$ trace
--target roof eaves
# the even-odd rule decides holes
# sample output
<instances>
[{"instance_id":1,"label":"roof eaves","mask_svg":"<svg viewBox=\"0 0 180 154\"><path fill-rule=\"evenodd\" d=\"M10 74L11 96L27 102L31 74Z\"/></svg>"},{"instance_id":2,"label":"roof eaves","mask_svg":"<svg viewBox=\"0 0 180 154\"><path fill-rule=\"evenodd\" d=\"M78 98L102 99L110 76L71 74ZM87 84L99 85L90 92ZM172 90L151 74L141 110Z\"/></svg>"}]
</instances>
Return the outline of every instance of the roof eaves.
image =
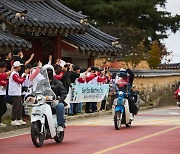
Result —
<instances>
[{"instance_id":1,"label":"roof eaves","mask_svg":"<svg viewBox=\"0 0 180 154\"><path fill-rule=\"evenodd\" d=\"M76 33L78 30L81 34L82 33L86 30L85 29L84 25L79 22L76 21L75 18L71 18L67 15L64 13L61 13L63 11L60 9L58 10L56 9L51 5L47 2L51 2L49 0L47 1L45 0L38 3L39 1L37 3L21 1L16 1L17 5L14 4L13 1L7 1L7 3L4 1L0 1L0 5L2 14L1 14L5 19L9 21L13 24L18 26L22 26L36 27L40 26L42 29L43 27L50 28L54 28L70 29L71 31L71 33ZM28 11L32 14L28 14L27 12L26 18L23 20L20 19L15 17L15 15L19 9L21 12L23 7L24 8L26 9L29 8L29 10ZM57 17L61 17L61 14L62 14L62 19L60 18L61 20L54 21L54 14L56 14L55 12L59 13L59 16ZM45 14L42 12L45 11L39 8L45 8L50 9L50 12ZM38 20L37 10L41 11L39 12L42 16L42 20ZM53 15L53 19L51 21L51 18ZM68 8L64 6L63 8ZM70 12L72 13L73 11L71 10ZM38 8L36 11L36 7ZM53 1L56 2L57 4L57 1ZM62 21L62 22L59 21L63 20ZM54 13L53 10L55 11Z\"/></svg>"},{"instance_id":2,"label":"roof eaves","mask_svg":"<svg viewBox=\"0 0 180 154\"><path fill-rule=\"evenodd\" d=\"M114 37L105 33L101 31L89 24L89 27L87 28L87 32L94 36L95 37L96 37L105 42L109 44L113 44L111 43L119 40L119 38Z\"/></svg>"},{"instance_id":3,"label":"roof eaves","mask_svg":"<svg viewBox=\"0 0 180 154\"><path fill-rule=\"evenodd\" d=\"M70 18L76 20L78 22L80 22L81 19L83 19L87 18L87 16L74 11L74 10L71 9L67 7L58 1L56 0L46 0L47 2L48 3L52 6L57 10L66 15Z\"/></svg>"},{"instance_id":4,"label":"roof eaves","mask_svg":"<svg viewBox=\"0 0 180 154\"><path fill-rule=\"evenodd\" d=\"M28 47L26 48L31 48L32 46L33 45L29 42L23 39L18 36L17 36L10 34L7 33L0 30L0 43L1 41L0 45L3 46L12 46L12 47L16 46L25 48Z\"/></svg>"}]
</instances>

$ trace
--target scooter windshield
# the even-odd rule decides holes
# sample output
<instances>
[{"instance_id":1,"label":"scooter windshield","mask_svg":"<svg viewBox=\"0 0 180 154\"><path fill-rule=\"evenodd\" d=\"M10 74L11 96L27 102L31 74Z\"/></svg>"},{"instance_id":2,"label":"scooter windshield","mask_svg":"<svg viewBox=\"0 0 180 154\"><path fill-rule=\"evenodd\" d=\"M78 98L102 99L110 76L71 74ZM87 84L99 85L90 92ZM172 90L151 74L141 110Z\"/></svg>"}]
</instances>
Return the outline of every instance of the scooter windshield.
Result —
<instances>
[{"instance_id":1,"label":"scooter windshield","mask_svg":"<svg viewBox=\"0 0 180 154\"><path fill-rule=\"evenodd\" d=\"M52 89L51 88L51 87L48 76L47 71L46 69L41 68L41 70L38 74L33 80L33 93L36 94L41 94L45 96L51 96L53 100L56 100L56 96ZM33 70L32 71L33 73Z\"/></svg>"}]
</instances>

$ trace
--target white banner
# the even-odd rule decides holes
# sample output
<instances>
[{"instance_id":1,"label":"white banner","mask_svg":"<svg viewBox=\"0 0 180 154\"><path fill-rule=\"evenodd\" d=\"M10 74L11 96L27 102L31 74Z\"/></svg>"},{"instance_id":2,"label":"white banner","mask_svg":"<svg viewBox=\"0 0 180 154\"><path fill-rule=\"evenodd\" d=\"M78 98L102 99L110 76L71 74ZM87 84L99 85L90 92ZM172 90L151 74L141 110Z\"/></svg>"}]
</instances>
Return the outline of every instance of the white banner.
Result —
<instances>
[{"instance_id":1,"label":"white banner","mask_svg":"<svg viewBox=\"0 0 180 154\"><path fill-rule=\"evenodd\" d=\"M72 91L70 90L67 97L65 101L66 101L68 104L70 100L70 103L74 103L89 102L99 102L103 100L108 97L109 89L109 84L93 84L81 83L83 84L78 84L72 85Z\"/></svg>"}]
</instances>

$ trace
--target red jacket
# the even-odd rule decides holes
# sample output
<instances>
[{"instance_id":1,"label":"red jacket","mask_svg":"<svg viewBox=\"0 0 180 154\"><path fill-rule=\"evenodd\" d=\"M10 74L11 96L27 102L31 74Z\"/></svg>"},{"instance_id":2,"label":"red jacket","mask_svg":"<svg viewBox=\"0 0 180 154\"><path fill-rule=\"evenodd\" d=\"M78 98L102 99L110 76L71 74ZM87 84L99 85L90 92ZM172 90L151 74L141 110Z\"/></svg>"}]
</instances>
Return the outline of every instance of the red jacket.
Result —
<instances>
[{"instance_id":1,"label":"red jacket","mask_svg":"<svg viewBox=\"0 0 180 154\"><path fill-rule=\"evenodd\" d=\"M78 78L78 82L83 83L85 82L85 79L81 77L82 78Z\"/></svg>"},{"instance_id":2,"label":"red jacket","mask_svg":"<svg viewBox=\"0 0 180 154\"><path fill-rule=\"evenodd\" d=\"M9 76L5 73L0 73L0 86L7 86L8 82L8 81L7 77Z\"/></svg>"},{"instance_id":3,"label":"red jacket","mask_svg":"<svg viewBox=\"0 0 180 154\"><path fill-rule=\"evenodd\" d=\"M64 74L64 72L62 70L59 74L54 76L55 79L60 80L61 80Z\"/></svg>"},{"instance_id":4,"label":"red jacket","mask_svg":"<svg viewBox=\"0 0 180 154\"><path fill-rule=\"evenodd\" d=\"M0 82L2 80L6 80L8 76L6 73L0 73Z\"/></svg>"},{"instance_id":5,"label":"red jacket","mask_svg":"<svg viewBox=\"0 0 180 154\"><path fill-rule=\"evenodd\" d=\"M90 75L86 77L86 82L89 82L90 81L96 77L95 73L91 73Z\"/></svg>"},{"instance_id":6,"label":"red jacket","mask_svg":"<svg viewBox=\"0 0 180 154\"><path fill-rule=\"evenodd\" d=\"M178 99L178 93L180 92L180 88L178 88L175 92L176 99Z\"/></svg>"},{"instance_id":7,"label":"red jacket","mask_svg":"<svg viewBox=\"0 0 180 154\"><path fill-rule=\"evenodd\" d=\"M98 75L97 82L105 83L107 78L106 77L106 76L101 77L99 76Z\"/></svg>"},{"instance_id":8,"label":"red jacket","mask_svg":"<svg viewBox=\"0 0 180 154\"><path fill-rule=\"evenodd\" d=\"M16 74L15 73L12 77L14 81L18 83L18 84L22 84L25 80L25 77L20 77L20 76Z\"/></svg>"},{"instance_id":9,"label":"red jacket","mask_svg":"<svg viewBox=\"0 0 180 154\"><path fill-rule=\"evenodd\" d=\"M118 86L122 88L123 87L129 83L129 78L121 78L118 80L117 81Z\"/></svg>"}]
</instances>

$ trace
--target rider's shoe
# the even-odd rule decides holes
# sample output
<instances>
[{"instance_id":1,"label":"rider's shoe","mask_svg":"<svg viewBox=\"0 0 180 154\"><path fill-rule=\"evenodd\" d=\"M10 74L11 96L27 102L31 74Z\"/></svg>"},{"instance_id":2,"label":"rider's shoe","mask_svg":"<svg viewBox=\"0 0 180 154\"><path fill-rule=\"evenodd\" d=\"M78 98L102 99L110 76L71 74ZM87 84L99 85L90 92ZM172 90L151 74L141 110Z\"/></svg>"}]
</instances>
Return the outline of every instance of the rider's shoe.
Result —
<instances>
[{"instance_id":1,"label":"rider's shoe","mask_svg":"<svg viewBox=\"0 0 180 154\"><path fill-rule=\"evenodd\" d=\"M58 132L63 132L64 130L65 129L61 126L58 126L57 129Z\"/></svg>"}]
</instances>

